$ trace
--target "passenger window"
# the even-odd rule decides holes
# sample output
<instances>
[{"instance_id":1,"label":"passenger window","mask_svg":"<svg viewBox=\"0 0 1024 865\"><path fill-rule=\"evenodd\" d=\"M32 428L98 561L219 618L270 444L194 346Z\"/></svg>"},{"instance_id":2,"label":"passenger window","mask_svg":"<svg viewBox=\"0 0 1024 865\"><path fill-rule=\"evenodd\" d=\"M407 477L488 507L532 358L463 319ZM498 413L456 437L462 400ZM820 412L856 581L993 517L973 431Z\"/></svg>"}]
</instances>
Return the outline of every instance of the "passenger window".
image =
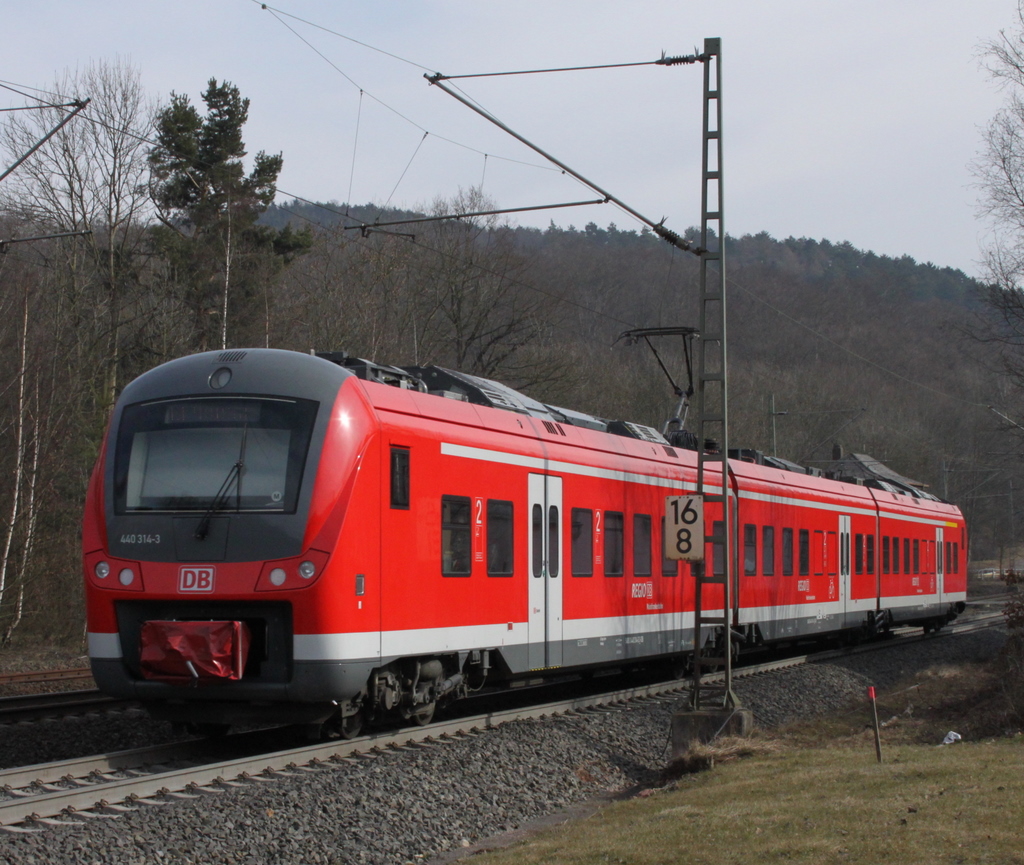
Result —
<instances>
[{"instance_id":1,"label":"passenger window","mask_svg":"<svg viewBox=\"0 0 1024 865\"><path fill-rule=\"evenodd\" d=\"M913 573L916 574L920 573L919 563L920 565L920 557L919 548L920 544L918 539L914 539L913 544Z\"/></svg>"},{"instance_id":2,"label":"passenger window","mask_svg":"<svg viewBox=\"0 0 1024 865\"><path fill-rule=\"evenodd\" d=\"M391 448L390 455L390 507L394 509L408 509L410 500L409 495L409 487L410 451L405 448Z\"/></svg>"},{"instance_id":3,"label":"passenger window","mask_svg":"<svg viewBox=\"0 0 1024 865\"><path fill-rule=\"evenodd\" d=\"M487 560L488 576L511 576L514 570L513 561L513 503L509 501L487 500Z\"/></svg>"},{"instance_id":4,"label":"passenger window","mask_svg":"<svg viewBox=\"0 0 1024 865\"><path fill-rule=\"evenodd\" d=\"M793 574L793 528L783 528L782 533L782 571L784 576L789 576Z\"/></svg>"},{"instance_id":5,"label":"passenger window","mask_svg":"<svg viewBox=\"0 0 1024 865\"><path fill-rule=\"evenodd\" d=\"M954 541L953 546L953 573L958 575L959 571L959 556L958 552L959 548L959 543Z\"/></svg>"},{"instance_id":6,"label":"passenger window","mask_svg":"<svg viewBox=\"0 0 1024 865\"><path fill-rule=\"evenodd\" d=\"M863 544L864 538L863 534L855 534L855 574L863 574L864 553Z\"/></svg>"},{"instance_id":7,"label":"passenger window","mask_svg":"<svg viewBox=\"0 0 1024 865\"><path fill-rule=\"evenodd\" d=\"M882 541L882 574L890 574L890 538L887 536L883 536Z\"/></svg>"},{"instance_id":8,"label":"passenger window","mask_svg":"<svg viewBox=\"0 0 1024 865\"><path fill-rule=\"evenodd\" d=\"M802 528L799 532L799 575L809 575L810 570L809 555L809 530Z\"/></svg>"},{"instance_id":9,"label":"passenger window","mask_svg":"<svg viewBox=\"0 0 1024 865\"><path fill-rule=\"evenodd\" d=\"M757 526L749 523L744 526L744 575L757 575Z\"/></svg>"},{"instance_id":10,"label":"passenger window","mask_svg":"<svg viewBox=\"0 0 1024 865\"><path fill-rule=\"evenodd\" d=\"M892 574L900 574L900 539L897 537L892 537Z\"/></svg>"},{"instance_id":11,"label":"passenger window","mask_svg":"<svg viewBox=\"0 0 1024 865\"><path fill-rule=\"evenodd\" d=\"M762 565L761 572L763 576L774 576L774 526L764 526L762 530Z\"/></svg>"},{"instance_id":12,"label":"passenger window","mask_svg":"<svg viewBox=\"0 0 1024 865\"><path fill-rule=\"evenodd\" d=\"M712 546L712 554L713 574L720 576L725 574L725 545L723 540L714 540ZM723 521L713 521L712 535L716 538L722 538L725 532Z\"/></svg>"},{"instance_id":13,"label":"passenger window","mask_svg":"<svg viewBox=\"0 0 1024 865\"><path fill-rule=\"evenodd\" d=\"M662 576L669 577L676 577L678 574L679 564L679 560L670 559L665 557L665 518L661 517L661 534L662 542L661 547L662 569Z\"/></svg>"},{"instance_id":14,"label":"passenger window","mask_svg":"<svg viewBox=\"0 0 1024 865\"><path fill-rule=\"evenodd\" d=\"M866 544L866 570L868 574L873 574L875 570L875 537L872 533L865 536Z\"/></svg>"},{"instance_id":15,"label":"passenger window","mask_svg":"<svg viewBox=\"0 0 1024 865\"><path fill-rule=\"evenodd\" d=\"M633 572L635 576L650 576L652 572L651 543L651 516L642 514L635 514L633 520Z\"/></svg>"},{"instance_id":16,"label":"passenger window","mask_svg":"<svg viewBox=\"0 0 1024 865\"><path fill-rule=\"evenodd\" d=\"M573 576L591 576L593 572L593 512L588 509L573 508L571 512L571 567Z\"/></svg>"},{"instance_id":17,"label":"passenger window","mask_svg":"<svg viewBox=\"0 0 1024 865\"><path fill-rule=\"evenodd\" d=\"M471 574L471 560L470 501L469 497L442 496L441 528L442 532L442 574L446 576L466 576Z\"/></svg>"},{"instance_id":18,"label":"passenger window","mask_svg":"<svg viewBox=\"0 0 1024 865\"><path fill-rule=\"evenodd\" d=\"M911 542L909 538L903 538L903 574L911 574L910 546Z\"/></svg>"},{"instance_id":19,"label":"passenger window","mask_svg":"<svg viewBox=\"0 0 1024 865\"><path fill-rule=\"evenodd\" d=\"M624 518L621 512L606 511L604 517L605 521L604 532L604 574L609 577L623 575L624 525Z\"/></svg>"}]
</instances>

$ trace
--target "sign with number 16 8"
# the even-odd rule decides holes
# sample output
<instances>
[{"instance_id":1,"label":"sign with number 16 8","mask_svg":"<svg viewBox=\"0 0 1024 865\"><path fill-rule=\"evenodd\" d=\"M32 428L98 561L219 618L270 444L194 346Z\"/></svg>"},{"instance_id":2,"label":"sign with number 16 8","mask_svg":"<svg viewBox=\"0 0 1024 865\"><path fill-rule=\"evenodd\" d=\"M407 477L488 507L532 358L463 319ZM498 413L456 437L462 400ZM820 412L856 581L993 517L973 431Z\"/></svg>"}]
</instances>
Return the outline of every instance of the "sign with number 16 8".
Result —
<instances>
[{"instance_id":1,"label":"sign with number 16 8","mask_svg":"<svg viewBox=\"0 0 1024 865\"><path fill-rule=\"evenodd\" d=\"M704 560L704 518L702 498L697 495L666 497L664 553L667 559L699 562Z\"/></svg>"}]
</instances>

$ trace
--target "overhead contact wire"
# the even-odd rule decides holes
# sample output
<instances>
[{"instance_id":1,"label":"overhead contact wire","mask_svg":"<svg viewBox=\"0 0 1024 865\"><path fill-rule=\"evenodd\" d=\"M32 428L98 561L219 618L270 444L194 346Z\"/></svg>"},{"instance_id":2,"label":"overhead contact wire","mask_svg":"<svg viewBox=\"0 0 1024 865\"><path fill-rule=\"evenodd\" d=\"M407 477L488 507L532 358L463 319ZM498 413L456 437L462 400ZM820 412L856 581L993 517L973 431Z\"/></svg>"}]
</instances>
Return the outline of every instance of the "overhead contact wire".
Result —
<instances>
[{"instance_id":1,"label":"overhead contact wire","mask_svg":"<svg viewBox=\"0 0 1024 865\"><path fill-rule=\"evenodd\" d=\"M276 20L319 56L351 84L384 108L422 132L430 131L409 117L363 88L350 76L346 73L289 24L281 19L272 8L260 3L263 8L270 12ZM431 133L436 138L458 147L483 155L483 151L463 143L436 133ZM508 157L496 156L494 157L511 163L542 170L554 170L547 166L515 159ZM430 69L408 61L404 61L425 70ZM373 49L387 55L402 59L379 49ZM330 33L335 33L326 28L320 27L318 28ZM362 45L358 40L349 40ZM258 4L260 0L252 0ZM318 25L312 24L310 26L318 27Z\"/></svg>"}]
</instances>

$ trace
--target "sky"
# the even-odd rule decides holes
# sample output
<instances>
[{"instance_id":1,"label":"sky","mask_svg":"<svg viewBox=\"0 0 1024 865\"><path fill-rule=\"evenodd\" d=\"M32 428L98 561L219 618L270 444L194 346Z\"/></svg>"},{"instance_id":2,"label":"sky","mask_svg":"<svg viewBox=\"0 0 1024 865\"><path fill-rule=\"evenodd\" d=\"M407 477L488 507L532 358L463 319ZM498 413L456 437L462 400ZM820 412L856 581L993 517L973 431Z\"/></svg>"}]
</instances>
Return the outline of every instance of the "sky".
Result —
<instances>
[{"instance_id":1,"label":"sky","mask_svg":"<svg viewBox=\"0 0 1024 865\"><path fill-rule=\"evenodd\" d=\"M279 0L265 5L251 0L38 0L5 4L0 82L45 89L65 71L119 58L135 65L155 102L166 102L171 92L188 95L197 104L209 78L232 81L251 102L245 137L250 152L284 153L279 202L295 197L420 209L477 185L498 207L515 208L592 199L589 190L425 80L424 71L450 75L641 62L701 51L705 37L721 37L725 229L733 236L756 233L844 241L881 255L911 257L979 276L989 229L980 219L970 166L980 152L982 130L1005 98L980 64L980 47L1016 22L1016 0L723 0L697 3L692 0L432 0ZM510 127L645 216L680 232L700 222L701 67L644 65L638 67L463 80L457 85ZM610 204L516 215L518 224L641 227L633 217ZM21 97L0 89L0 108L23 104Z\"/></svg>"}]
</instances>

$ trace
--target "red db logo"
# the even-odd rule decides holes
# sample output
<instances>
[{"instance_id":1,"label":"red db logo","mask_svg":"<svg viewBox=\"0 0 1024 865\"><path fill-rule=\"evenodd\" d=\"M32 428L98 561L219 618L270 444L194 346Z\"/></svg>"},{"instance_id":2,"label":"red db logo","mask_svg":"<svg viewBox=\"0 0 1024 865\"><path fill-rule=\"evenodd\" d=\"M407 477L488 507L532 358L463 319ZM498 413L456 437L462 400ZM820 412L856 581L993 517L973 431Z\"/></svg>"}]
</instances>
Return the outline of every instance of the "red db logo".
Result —
<instances>
[{"instance_id":1,"label":"red db logo","mask_svg":"<svg viewBox=\"0 0 1024 865\"><path fill-rule=\"evenodd\" d=\"M182 566L179 571L179 592L202 592L209 593L213 591L214 585L215 568L211 566L197 567Z\"/></svg>"}]
</instances>

